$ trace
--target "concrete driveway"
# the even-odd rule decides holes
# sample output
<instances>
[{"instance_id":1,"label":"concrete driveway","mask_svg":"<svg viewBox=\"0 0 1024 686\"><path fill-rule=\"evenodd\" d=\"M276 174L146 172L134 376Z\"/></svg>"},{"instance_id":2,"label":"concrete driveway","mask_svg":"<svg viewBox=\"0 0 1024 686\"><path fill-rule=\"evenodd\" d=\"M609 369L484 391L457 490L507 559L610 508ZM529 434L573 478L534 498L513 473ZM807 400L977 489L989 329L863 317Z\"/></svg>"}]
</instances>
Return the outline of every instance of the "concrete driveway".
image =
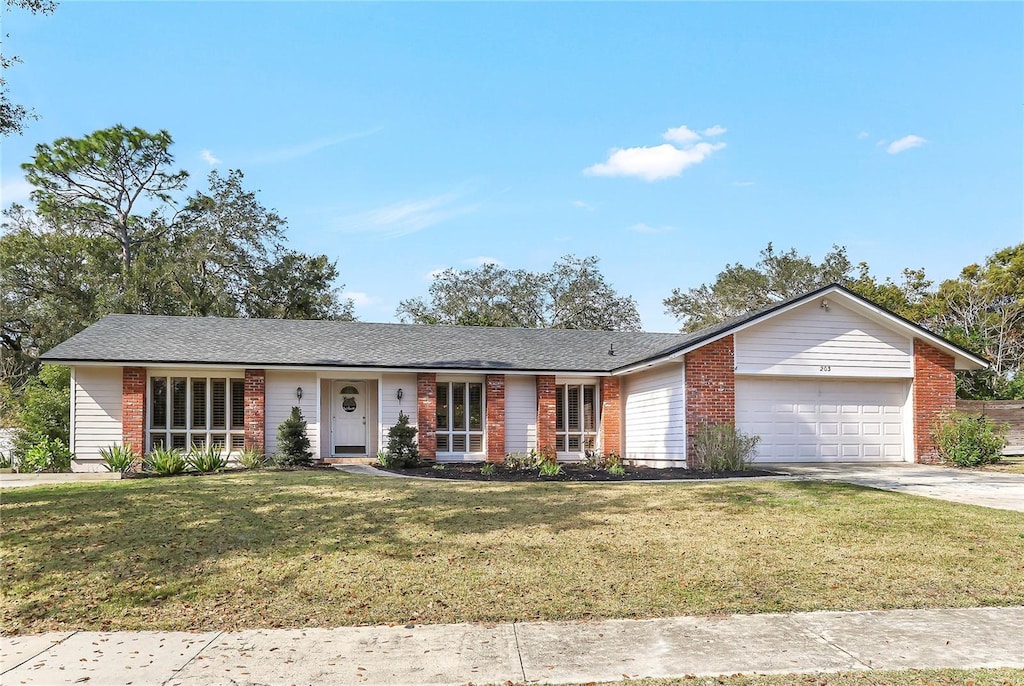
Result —
<instances>
[{"instance_id":1,"label":"concrete driveway","mask_svg":"<svg viewBox=\"0 0 1024 686\"><path fill-rule=\"evenodd\" d=\"M880 489L987 507L1024 512L1024 475L964 470L949 467L903 463L841 463L825 464L777 463L766 467L791 474L797 478L806 479L845 482Z\"/></svg>"}]
</instances>

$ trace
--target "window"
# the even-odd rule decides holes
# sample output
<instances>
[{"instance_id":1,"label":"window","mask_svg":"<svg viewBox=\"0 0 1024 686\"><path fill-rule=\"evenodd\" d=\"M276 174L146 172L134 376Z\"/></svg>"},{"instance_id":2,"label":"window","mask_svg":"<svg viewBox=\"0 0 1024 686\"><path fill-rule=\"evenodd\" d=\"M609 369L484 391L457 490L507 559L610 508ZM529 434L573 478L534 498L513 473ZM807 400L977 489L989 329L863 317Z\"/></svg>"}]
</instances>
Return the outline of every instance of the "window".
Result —
<instances>
[{"instance_id":1,"label":"window","mask_svg":"<svg viewBox=\"0 0 1024 686\"><path fill-rule=\"evenodd\" d=\"M184 450L209 447L220 448L228 452L244 450L244 380L240 378L173 377L155 376L150 378L150 395L149 448L166 447Z\"/></svg>"},{"instance_id":2,"label":"window","mask_svg":"<svg viewBox=\"0 0 1024 686\"><path fill-rule=\"evenodd\" d=\"M596 384L565 384L556 386L556 452L574 452L578 453L594 449L596 444L597 410L597 397Z\"/></svg>"},{"instance_id":3,"label":"window","mask_svg":"<svg viewBox=\"0 0 1024 686\"><path fill-rule=\"evenodd\" d=\"M436 387L437 453L483 453L484 427L483 384L470 382L440 382Z\"/></svg>"}]
</instances>

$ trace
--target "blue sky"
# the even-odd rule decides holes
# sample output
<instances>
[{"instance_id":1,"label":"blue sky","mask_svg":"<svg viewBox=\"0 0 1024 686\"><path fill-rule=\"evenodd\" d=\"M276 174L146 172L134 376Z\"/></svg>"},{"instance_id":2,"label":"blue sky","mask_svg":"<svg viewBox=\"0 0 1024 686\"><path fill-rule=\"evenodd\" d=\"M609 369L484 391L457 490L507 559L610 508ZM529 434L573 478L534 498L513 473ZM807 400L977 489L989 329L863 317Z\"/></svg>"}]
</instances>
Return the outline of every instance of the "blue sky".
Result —
<instances>
[{"instance_id":1,"label":"blue sky","mask_svg":"<svg viewBox=\"0 0 1024 686\"><path fill-rule=\"evenodd\" d=\"M53 15L4 14L5 48L25 61L7 73L14 100L34 107L42 119L2 144L3 205L25 198L20 168L36 144L117 124L171 132L177 161L199 184L211 168L241 168L263 203L288 217L291 245L335 258L362 320L389 322L400 299L425 294L433 270L497 260L510 267L545 270L562 254L595 255L617 291L637 298L645 329L675 330L661 303L674 287L689 288L711 280L728 262L753 264L767 242L819 258L835 243L846 246L853 262L867 261L876 275L897 277L904 267L924 267L936 281L955 276L962 266L1024 239L1024 9L1022 3L755 3L559 4L121 3L64 2Z\"/></svg>"}]
</instances>

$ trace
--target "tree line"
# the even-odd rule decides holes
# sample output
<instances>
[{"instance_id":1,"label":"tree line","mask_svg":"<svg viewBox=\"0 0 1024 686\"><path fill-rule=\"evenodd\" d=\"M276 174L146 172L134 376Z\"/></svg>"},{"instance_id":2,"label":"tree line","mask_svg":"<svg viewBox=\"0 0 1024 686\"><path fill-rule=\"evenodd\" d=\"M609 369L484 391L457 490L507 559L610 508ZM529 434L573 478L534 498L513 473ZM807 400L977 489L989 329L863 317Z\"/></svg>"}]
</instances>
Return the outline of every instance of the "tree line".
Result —
<instances>
[{"instance_id":1,"label":"tree line","mask_svg":"<svg viewBox=\"0 0 1024 686\"><path fill-rule=\"evenodd\" d=\"M9 421L31 379L38 377L38 355L109 313L353 320L353 303L342 296L337 264L325 255L303 253L287 247L287 220L261 203L240 170L214 171L196 188L185 170L175 169L171 134L119 126L36 146L34 156L22 166L32 190L30 207L15 205L5 211L0 226L0 400L0 419ZM693 331L829 283L838 283L992 361L991 370L959 376L959 393L965 397L1024 397L1024 244L1003 249L936 286L921 269L905 269L900 282L873 277L866 263L852 264L844 247L834 246L820 262L791 249L779 251L769 242L755 265L728 264L711 283L688 289L675 288L663 302L667 312L677 318L683 331ZM471 269L447 269L435 275L426 295L401 300L395 316L410 323L569 329L641 330L636 300L617 292L602 274L597 257L564 256L543 272L487 264Z\"/></svg>"}]
</instances>

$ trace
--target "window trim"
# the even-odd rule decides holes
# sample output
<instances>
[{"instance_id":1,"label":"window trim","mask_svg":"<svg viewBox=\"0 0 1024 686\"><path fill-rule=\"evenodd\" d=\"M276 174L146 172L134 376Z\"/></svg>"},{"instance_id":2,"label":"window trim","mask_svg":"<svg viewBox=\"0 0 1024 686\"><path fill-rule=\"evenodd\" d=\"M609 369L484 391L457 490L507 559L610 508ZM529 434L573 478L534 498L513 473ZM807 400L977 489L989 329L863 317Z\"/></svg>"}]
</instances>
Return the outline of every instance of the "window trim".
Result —
<instances>
[{"instance_id":1,"label":"window trim","mask_svg":"<svg viewBox=\"0 0 1024 686\"><path fill-rule=\"evenodd\" d=\"M146 454L152 451L154 438L162 438L164 447L172 446L172 435L185 435L184 453L192 449L194 436L202 436L204 448L211 446L212 435L224 435L224 452L226 456L244 452L245 422L237 427L232 427L232 384L240 381L243 385L243 418L244 414L244 372L230 371L199 373L193 374L186 370L162 370L147 375L146 394L145 436ZM223 379L225 383L225 427L221 429L212 427L212 383L213 379ZM173 380L185 378L185 428L172 428L173 416ZM206 419L204 428L193 428L193 380L203 380L205 385L205 411ZM153 426L153 414L154 404L153 383L154 379L163 379L165 383L165 422L163 428ZM233 447L235 437L240 438L241 447Z\"/></svg>"},{"instance_id":2,"label":"window trim","mask_svg":"<svg viewBox=\"0 0 1024 686\"><path fill-rule=\"evenodd\" d=\"M555 446L556 458L568 460L582 459L588 449L599 450L601 411L600 384L595 379L557 379L555 387L556 391L555 432ZM568 390L571 386L580 389L580 428L576 430L569 429L567 413L568 405ZM583 411L585 392L586 387L593 387L594 417L593 430L586 430ZM579 436L581 449L577 451L568 450L569 436ZM558 403L562 404L563 412L566 428L558 425ZM564 438L563 444L566 450L557 450L558 438ZM587 448L587 439L593 437L593 448Z\"/></svg>"},{"instance_id":3,"label":"window trim","mask_svg":"<svg viewBox=\"0 0 1024 686\"><path fill-rule=\"evenodd\" d=\"M487 450L487 418L486 383L484 379L474 378L438 378L435 383L435 402L437 397L436 386L446 385L448 389L448 428L443 430L435 426L435 458L460 458L465 461L476 461L476 458L486 458ZM452 401L453 389L454 385L464 385L466 389L466 402L468 415L469 395L469 388L470 384L479 384L481 388L480 398L481 406L481 427L478 431L469 429L469 423L467 415L466 428L461 430L452 430L454 407ZM449 437L456 435L465 435L467 451L456 451L442 450L438 447L442 435ZM481 451L470 451L470 438L477 435L481 436ZM435 423L438 408L435 404ZM445 445L451 445L450 440Z\"/></svg>"}]
</instances>

